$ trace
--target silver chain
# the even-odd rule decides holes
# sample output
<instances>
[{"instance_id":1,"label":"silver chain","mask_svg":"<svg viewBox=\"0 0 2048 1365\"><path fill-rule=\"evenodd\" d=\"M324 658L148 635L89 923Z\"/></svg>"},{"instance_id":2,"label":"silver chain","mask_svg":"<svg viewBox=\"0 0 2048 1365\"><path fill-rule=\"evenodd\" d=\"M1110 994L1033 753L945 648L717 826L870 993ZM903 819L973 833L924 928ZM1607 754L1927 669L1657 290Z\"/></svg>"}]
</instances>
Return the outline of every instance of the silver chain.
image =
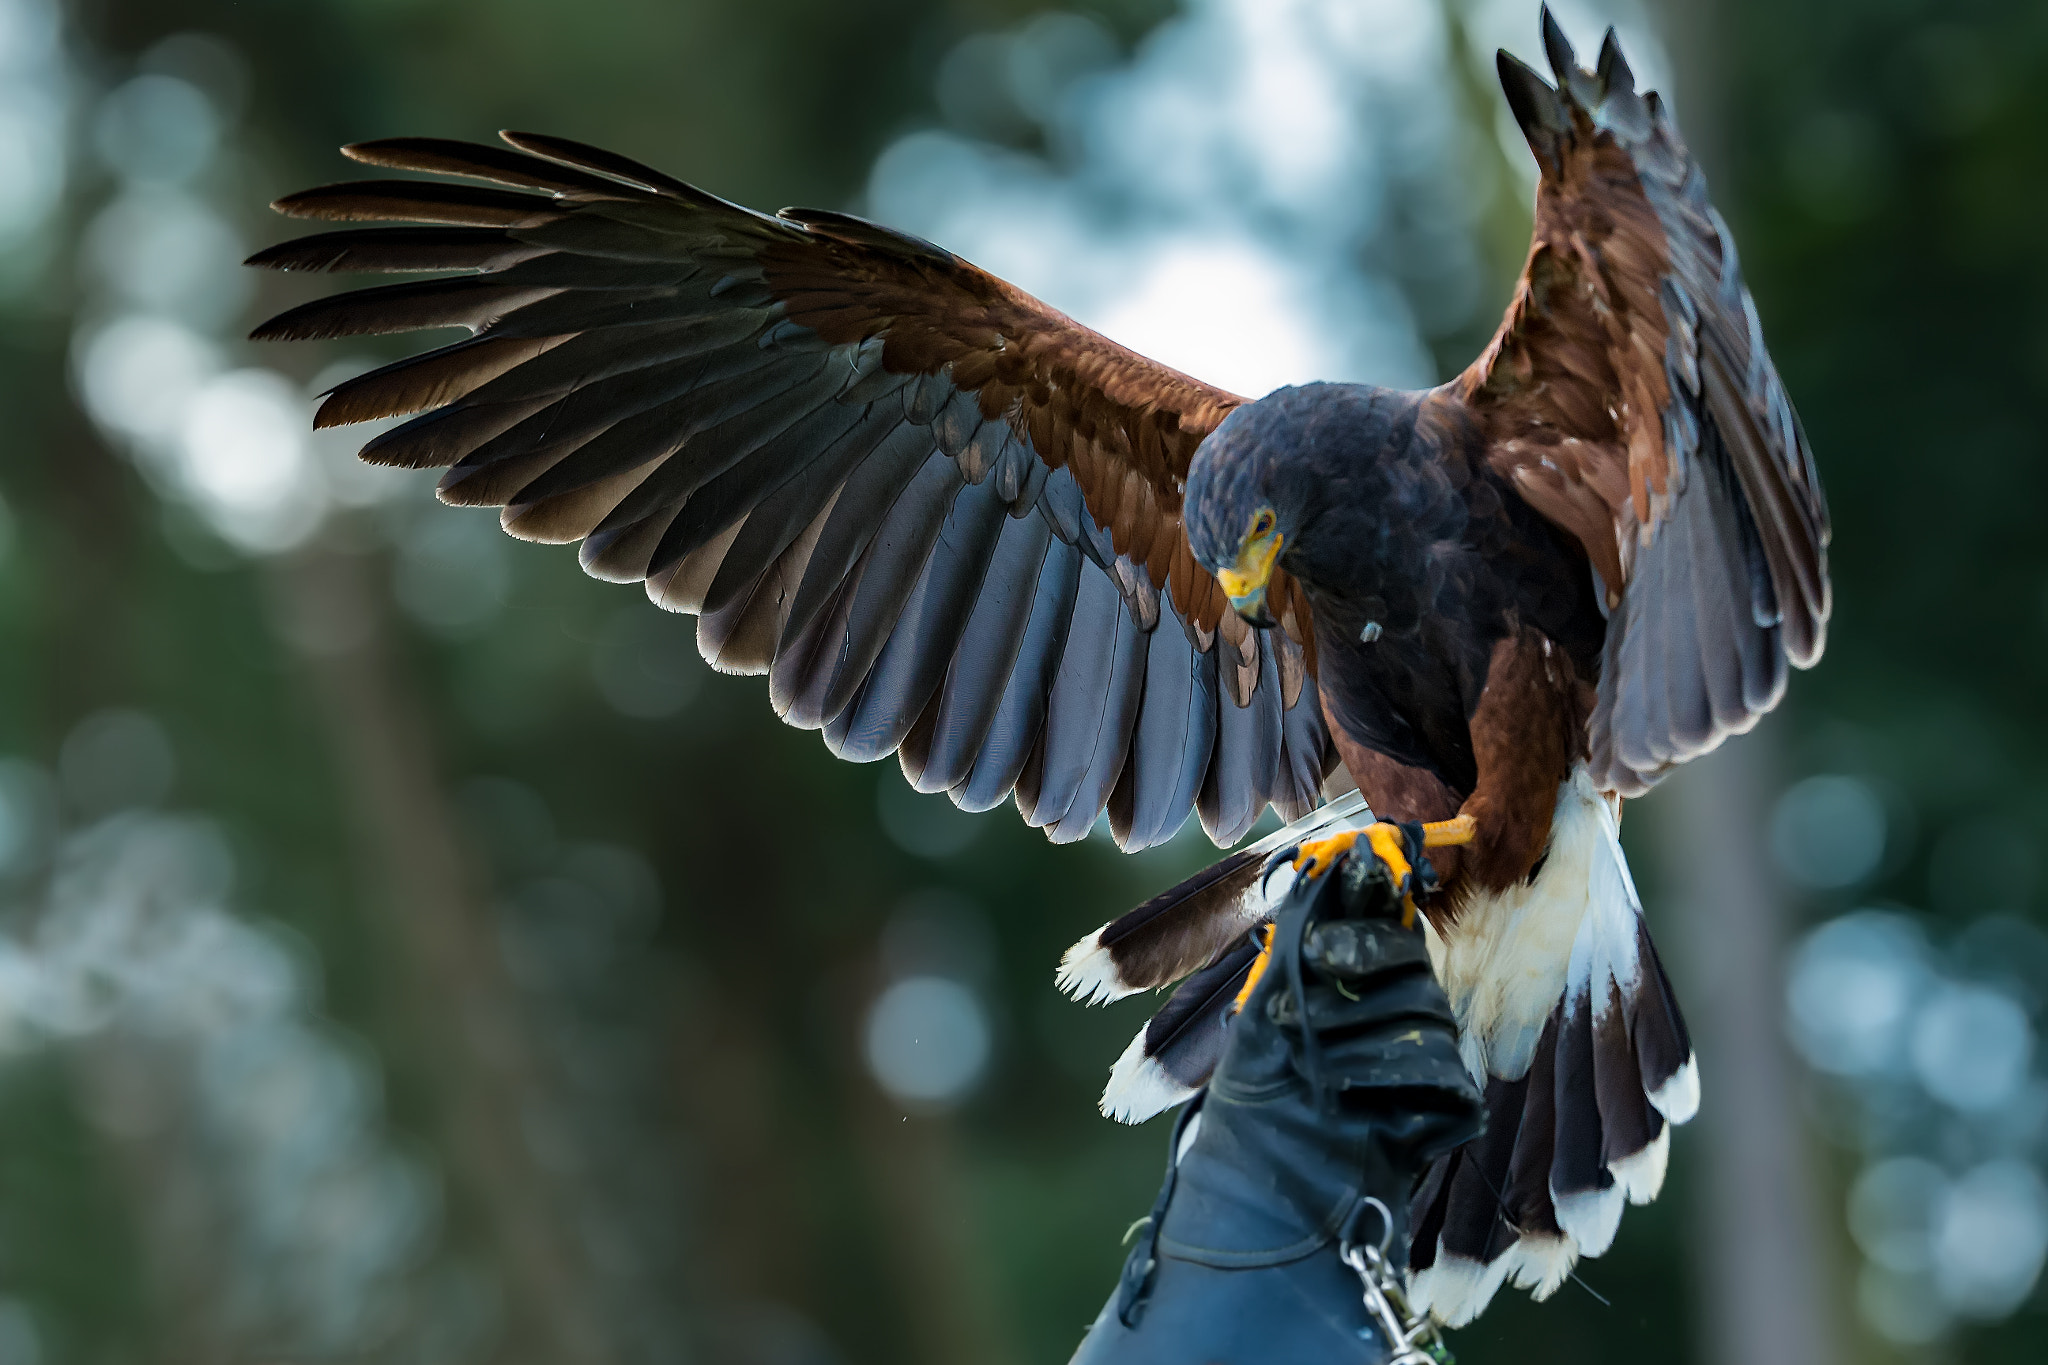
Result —
<instances>
[{"instance_id":1,"label":"silver chain","mask_svg":"<svg viewBox=\"0 0 2048 1365\"><path fill-rule=\"evenodd\" d=\"M1385 1203L1368 1195L1364 1202L1379 1212L1385 1232L1379 1245L1344 1243L1340 1245L1340 1257L1360 1278L1365 1306L1389 1347L1386 1365L1452 1365L1453 1359L1438 1330L1426 1313L1416 1313L1408 1298L1405 1276L1394 1268L1388 1257L1394 1234L1393 1218Z\"/></svg>"}]
</instances>

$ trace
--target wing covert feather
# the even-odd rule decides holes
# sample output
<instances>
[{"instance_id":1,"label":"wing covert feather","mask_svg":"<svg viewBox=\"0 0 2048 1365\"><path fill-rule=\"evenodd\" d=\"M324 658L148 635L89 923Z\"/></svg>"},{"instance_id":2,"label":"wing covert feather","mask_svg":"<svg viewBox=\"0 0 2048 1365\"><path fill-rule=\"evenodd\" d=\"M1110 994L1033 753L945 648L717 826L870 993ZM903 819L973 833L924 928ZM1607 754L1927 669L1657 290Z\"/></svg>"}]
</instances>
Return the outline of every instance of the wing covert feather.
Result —
<instances>
[{"instance_id":1,"label":"wing covert feather","mask_svg":"<svg viewBox=\"0 0 2048 1365\"><path fill-rule=\"evenodd\" d=\"M417 137L345 148L358 162L459 181L393 179L325 186L277 201L280 212L352 225L259 251L250 264L295 271L457 272L308 302L255 329L258 338L301 339L463 326L471 336L347 381L326 396L320 425L408 417L364 447L375 462L446 469L439 492L450 503L500 506L506 531L529 540L573 542L594 577L643 583L657 604L698 615L699 651L721 670L768 674L776 713L863 762L898 752L913 784L981 810L1015 793L1026 818L1062 841L1084 835L1107 807L1118 842L1135 849L1169 838L1199 806L1212 836L1237 838L1269 801L1292 808L1332 761L1313 681L1313 644L1298 584L1276 577L1285 630L1265 639L1243 627L1189 552L1180 521L1182 481L1195 447L1241 399L1130 352L937 246L847 215L810 209L757 214L622 157L562 139L508 132L504 148Z\"/></svg>"},{"instance_id":2,"label":"wing covert feather","mask_svg":"<svg viewBox=\"0 0 2048 1365\"><path fill-rule=\"evenodd\" d=\"M1755 306L1742 282L1733 235L1708 198L1705 179L1656 93L1640 94L1610 29L1595 72L1582 70L1546 9L1545 36L1557 86L1502 52L1499 71L1511 107L1541 165L1531 252L1502 327L1481 357L1445 390L1476 417L1492 463L1536 510L1576 538L1605 588L1609 635L1589 735L1597 780L1606 790L1638 795L1673 767L1750 728L1782 695L1785 670L1818 661L1832 604L1826 561L1830 522L1813 456L1765 346Z\"/></svg>"}]
</instances>

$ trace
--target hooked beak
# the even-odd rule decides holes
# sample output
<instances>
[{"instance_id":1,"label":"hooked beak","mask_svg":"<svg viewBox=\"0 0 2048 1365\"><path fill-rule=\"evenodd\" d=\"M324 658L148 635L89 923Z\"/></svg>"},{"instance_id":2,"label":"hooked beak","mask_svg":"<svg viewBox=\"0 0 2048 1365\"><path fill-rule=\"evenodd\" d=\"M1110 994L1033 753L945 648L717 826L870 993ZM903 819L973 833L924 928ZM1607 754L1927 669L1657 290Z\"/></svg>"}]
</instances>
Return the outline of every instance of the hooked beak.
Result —
<instances>
[{"instance_id":1,"label":"hooked beak","mask_svg":"<svg viewBox=\"0 0 2048 1365\"><path fill-rule=\"evenodd\" d=\"M1217 572L1217 578L1233 608L1240 616L1255 627L1269 628L1277 624L1266 608L1267 585L1284 538L1277 531L1242 545L1235 566Z\"/></svg>"}]
</instances>

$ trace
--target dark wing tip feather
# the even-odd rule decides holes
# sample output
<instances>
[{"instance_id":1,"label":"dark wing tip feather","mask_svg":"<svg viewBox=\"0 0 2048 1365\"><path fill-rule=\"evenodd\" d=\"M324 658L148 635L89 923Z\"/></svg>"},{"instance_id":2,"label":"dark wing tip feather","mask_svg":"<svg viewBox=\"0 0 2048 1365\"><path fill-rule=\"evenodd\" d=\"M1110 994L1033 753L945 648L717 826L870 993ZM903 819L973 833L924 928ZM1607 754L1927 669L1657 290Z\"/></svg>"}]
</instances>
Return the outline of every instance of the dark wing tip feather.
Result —
<instances>
[{"instance_id":1,"label":"dark wing tip feather","mask_svg":"<svg viewBox=\"0 0 2048 1365\"><path fill-rule=\"evenodd\" d=\"M538 254L540 250L516 241L501 228L419 227L402 226L361 228L314 234L277 244L252 254L243 262L245 266L291 272L428 273L450 271L487 271L501 268Z\"/></svg>"},{"instance_id":2,"label":"dark wing tip feather","mask_svg":"<svg viewBox=\"0 0 2048 1365\"><path fill-rule=\"evenodd\" d=\"M757 218L763 216L627 157L571 139L550 135L501 129L498 136L510 146L552 162L603 175L622 182L703 207L713 207Z\"/></svg>"},{"instance_id":3,"label":"dark wing tip feather","mask_svg":"<svg viewBox=\"0 0 2048 1365\"><path fill-rule=\"evenodd\" d=\"M1576 53L1548 4L1544 4L1540 16L1542 40L1546 55L1561 92L1568 92L1572 76L1577 70Z\"/></svg>"},{"instance_id":4,"label":"dark wing tip feather","mask_svg":"<svg viewBox=\"0 0 2048 1365\"><path fill-rule=\"evenodd\" d=\"M1593 75L1579 66L1575 50L1566 37L1560 25L1546 4L1542 12L1543 42L1547 59L1552 68L1560 98L1589 112L1601 102L1602 93Z\"/></svg>"},{"instance_id":5,"label":"dark wing tip feather","mask_svg":"<svg viewBox=\"0 0 2048 1365\"><path fill-rule=\"evenodd\" d=\"M373 221L431 223L473 227L524 227L548 221L560 213L549 199L480 186L426 181L391 180L346 182L317 187L281 197L269 206L284 216L333 221Z\"/></svg>"},{"instance_id":6,"label":"dark wing tip feather","mask_svg":"<svg viewBox=\"0 0 2048 1365\"><path fill-rule=\"evenodd\" d=\"M1569 125L1559 94L1539 73L1504 49L1499 49L1496 61L1500 81L1511 112L1537 155L1547 161L1554 161L1559 139L1567 132Z\"/></svg>"},{"instance_id":7,"label":"dark wing tip feather","mask_svg":"<svg viewBox=\"0 0 2048 1365\"><path fill-rule=\"evenodd\" d=\"M340 149L345 157L368 165L433 174L468 176L516 187L545 190L558 194L613 196L621 189L617 183L531 155L496 146L435 137L396 137L349 144Z\"/></svg>"},{"instance_id":8,"label":"dark wing tip feather","mask_svg":"<svg viewBox=\"0 0 2048 1365\"><path fill-rule=\"evenodd\" d=\"M1601 86L1603 98L1610 97L1618 93L1635 93L1635 79L1620 46L1616 30L1610 26L1605 33L1596 68L1596 74Z\"/></svg>"}]
</instances>

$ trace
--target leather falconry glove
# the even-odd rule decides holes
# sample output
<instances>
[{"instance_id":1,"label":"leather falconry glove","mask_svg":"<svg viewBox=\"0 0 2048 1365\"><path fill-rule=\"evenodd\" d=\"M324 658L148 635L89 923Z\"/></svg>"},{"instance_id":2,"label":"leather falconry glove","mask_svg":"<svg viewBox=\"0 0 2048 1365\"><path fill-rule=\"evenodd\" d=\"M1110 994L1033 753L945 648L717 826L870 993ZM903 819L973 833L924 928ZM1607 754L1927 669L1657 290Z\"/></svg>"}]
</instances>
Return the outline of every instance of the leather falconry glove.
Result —
<instances>
[{"instance_id":1,"label":"leather falconry glove","mask_svg":"<svg viewBox=\"0 0 2048 1365\"><path fill-rule=\"evenodd\" d=\"M1363 1285L1371 1262L1405 1267L1409 1195L1433 1159L1476 1135L1483 1125L1481 1098L1457 1051L1453 1011L1433 975L1419 919L1403 907L1406 894L1423 886L1395 885L1380 860L1354 853L1325 875L1300 879L1274 916L1269 965L1244 999L1212 1083L1191 1102L1175 1127L1166 1178L1150 1217L1141 1225L1118 1285L1072 1360L1072 1365L1372 1365L1437 1358L1425 1344L1389 1341L1403 1327ZM1426 886L1430 875L1417 830L1408 832L1414 876ZM1398 1299L1398 1276L1383 1277Z\"/></svg>"}]
</instances>

